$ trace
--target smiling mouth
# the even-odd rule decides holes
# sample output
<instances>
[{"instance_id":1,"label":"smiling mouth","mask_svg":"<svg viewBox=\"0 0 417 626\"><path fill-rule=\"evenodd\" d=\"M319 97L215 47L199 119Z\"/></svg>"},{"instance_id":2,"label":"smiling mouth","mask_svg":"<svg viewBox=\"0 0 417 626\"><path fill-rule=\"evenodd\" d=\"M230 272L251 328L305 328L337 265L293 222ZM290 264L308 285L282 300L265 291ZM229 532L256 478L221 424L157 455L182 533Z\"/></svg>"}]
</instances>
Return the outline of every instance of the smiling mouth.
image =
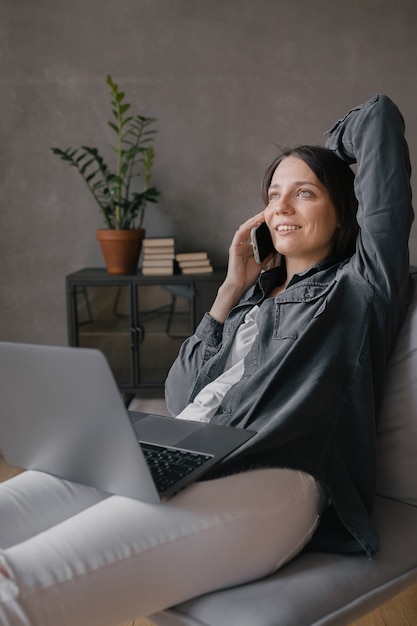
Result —
<instances>
[{"instance_id":1,"label":"smiling mouth","mask_svg":"<svg viewBox=\"0 0 417 626\"><path fill-rule=\"evenodd\" d=\"M277 232L281 232L294 231L299 229L302 227L295 225L281 225L276 228Z\"/></svg>"}]
</instances>

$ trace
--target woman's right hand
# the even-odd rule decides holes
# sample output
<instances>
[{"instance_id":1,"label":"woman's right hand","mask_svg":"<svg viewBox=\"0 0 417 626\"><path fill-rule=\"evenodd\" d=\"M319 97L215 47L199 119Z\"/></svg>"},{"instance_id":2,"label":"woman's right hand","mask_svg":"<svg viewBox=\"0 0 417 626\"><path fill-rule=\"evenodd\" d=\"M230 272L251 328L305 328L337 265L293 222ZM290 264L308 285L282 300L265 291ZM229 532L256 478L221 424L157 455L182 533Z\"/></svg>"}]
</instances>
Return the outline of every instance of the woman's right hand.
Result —
<instances>
[{"instance_id":1,"label":"woman's right hand","mask_svg":"<svg viewBox=\"0 0 417 626\"><path fill-rule=\"evenodd\" d=\"M249 219L240 226L234 236L229 249L229 256L228 267L226 277L218 292L217 296L210 311L210 316L223 324L229 312L240 300L244 294L254 283L262 270L272 258L272 253L261 265L256 262L254 257L252 244L250 242L250 233L252 229L265 221L264 212L262 211Z\"/></svg>"}]
</instances>

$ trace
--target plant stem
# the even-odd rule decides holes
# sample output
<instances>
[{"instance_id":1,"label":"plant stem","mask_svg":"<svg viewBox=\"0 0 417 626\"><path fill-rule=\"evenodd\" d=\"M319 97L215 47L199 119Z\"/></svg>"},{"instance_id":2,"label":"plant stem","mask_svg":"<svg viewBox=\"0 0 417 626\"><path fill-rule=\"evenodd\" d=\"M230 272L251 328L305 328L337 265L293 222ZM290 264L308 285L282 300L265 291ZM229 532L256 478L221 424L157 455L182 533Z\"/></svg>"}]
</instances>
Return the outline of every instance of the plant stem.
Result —
<instances>
[{"instance_id":1,"label":"plant stem","mask_svg":"<svg viewBox=\"0 0 417 626\"><path fill-rule=\"evenodd\" d=\"M120 108L120 102L117 101L117 123L118 131L117 135L116 166L116 174L120 182L121 174L122 152L122 122ZM117 192L115 212L116 225L119 229L121 225L121 184L119 181L117 184Z\"/></svg>"}]
</instances>

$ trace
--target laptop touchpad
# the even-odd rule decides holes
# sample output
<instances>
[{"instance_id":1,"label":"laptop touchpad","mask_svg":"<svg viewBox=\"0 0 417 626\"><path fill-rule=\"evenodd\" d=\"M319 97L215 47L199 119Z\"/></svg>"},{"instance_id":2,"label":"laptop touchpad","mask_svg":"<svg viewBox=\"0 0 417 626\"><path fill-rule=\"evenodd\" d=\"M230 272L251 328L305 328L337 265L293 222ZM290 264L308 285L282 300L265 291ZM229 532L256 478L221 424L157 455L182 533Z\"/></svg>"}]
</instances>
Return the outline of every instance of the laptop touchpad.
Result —
<instances>
[{"instance_id":1,"label":"laptop touchpad","mask_svg":"<svg viewBox=\"0 0 417 626\"><path fill-rule=\"evenodd\" d=\"M134 422L133 426L139 440L168 445L177 445L184 437L189 436L193 429L197 430L201 428L201 423L187 422L183 420L178 420L174 418L148 415L147 416Z\"/></svg>"}]
</instances>

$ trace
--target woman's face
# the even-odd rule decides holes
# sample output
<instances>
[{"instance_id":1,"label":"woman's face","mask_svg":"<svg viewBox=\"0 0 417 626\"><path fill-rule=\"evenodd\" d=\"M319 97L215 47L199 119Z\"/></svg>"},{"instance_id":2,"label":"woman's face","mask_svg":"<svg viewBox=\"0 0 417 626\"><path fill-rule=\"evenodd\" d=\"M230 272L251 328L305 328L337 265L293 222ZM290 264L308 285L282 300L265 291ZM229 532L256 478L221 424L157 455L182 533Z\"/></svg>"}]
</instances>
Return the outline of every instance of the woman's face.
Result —
<instances>
[{"instance_id":1,"label":"woman's face","mask_svg":"<svg viewBox=\"0 0 417 626\"><path fill-rule=\"evenodd\" d=\"M265 221L269 227L276 250L285 256L288 262L294 262L297 271L301 271L328 257L332 251L335 232L338 226L338 217L333 203L327 189L305 162L297 157L290 156L283 159L274 172L268 192L269 203L265 209Z\"/></svg>"}]
</instances>

